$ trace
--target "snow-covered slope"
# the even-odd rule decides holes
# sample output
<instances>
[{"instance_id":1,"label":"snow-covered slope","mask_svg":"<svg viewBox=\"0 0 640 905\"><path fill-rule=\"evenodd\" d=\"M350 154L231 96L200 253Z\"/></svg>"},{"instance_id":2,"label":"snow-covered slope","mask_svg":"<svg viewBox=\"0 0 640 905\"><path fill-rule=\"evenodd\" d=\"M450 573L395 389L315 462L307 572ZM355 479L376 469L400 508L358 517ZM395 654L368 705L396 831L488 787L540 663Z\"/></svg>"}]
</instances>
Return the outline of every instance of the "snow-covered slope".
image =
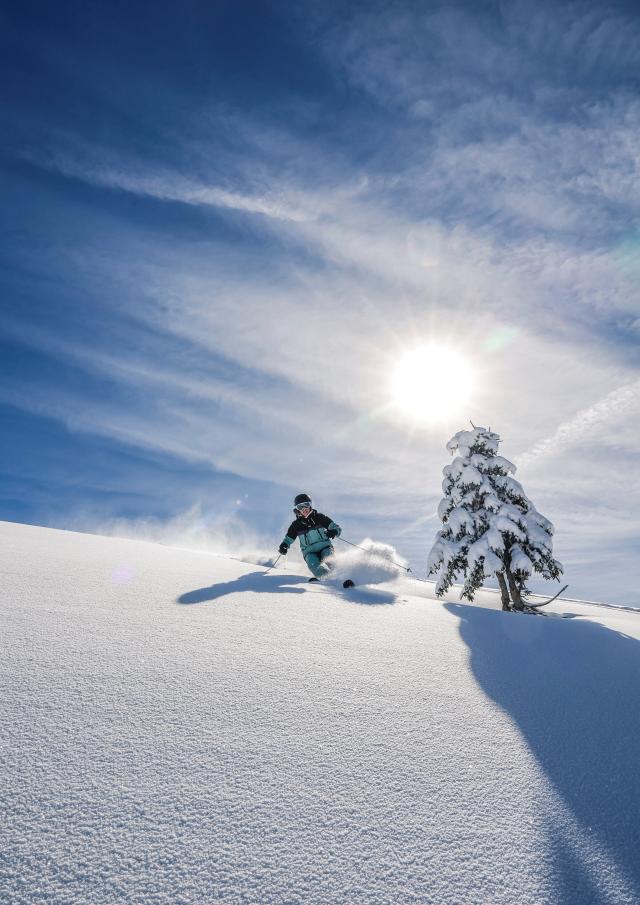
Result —
<instances>
[{"instance_id":1,"label":"snow-covered slope","mask_svg":"<svg viewBox=\"0 0 640 905\"><path fill-rule=\"evenodd\" d=\"M429 586L410 583L373 590L307 585L303 575L255 566L224 557L135 542L0 523L3 641L0 711L2 804L0 900L13 903L354 903L577 903L640 903L640 614L560 602L549 617L505 614L488 608L432 601Z\"/></svg>"}]
</instances>

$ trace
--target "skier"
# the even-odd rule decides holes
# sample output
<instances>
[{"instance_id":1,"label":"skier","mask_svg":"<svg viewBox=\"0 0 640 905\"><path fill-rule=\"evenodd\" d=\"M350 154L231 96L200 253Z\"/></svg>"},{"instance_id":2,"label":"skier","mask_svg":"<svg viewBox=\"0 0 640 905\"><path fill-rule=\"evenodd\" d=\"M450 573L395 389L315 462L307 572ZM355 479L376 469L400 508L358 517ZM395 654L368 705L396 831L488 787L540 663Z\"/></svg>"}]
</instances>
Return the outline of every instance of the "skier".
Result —
<instances>
[{"instance_id":1,"label":"skier","mask_svg":"<svg viewBox=\"0 0 640 905\"><path fill-rule=\"evenodd\" d=\"M296 495L294 502L294 513L296 517L289 527L286 535L279 547L280 555L286 555L291 545L299 538L301 550L306 563L313 575L310 581L317 581L328 574L331 567L327 560L335 551L331 541L341 534L341 527L327 516L315 510L310 497L304 493Z\"/></svg>"}]
</instances>

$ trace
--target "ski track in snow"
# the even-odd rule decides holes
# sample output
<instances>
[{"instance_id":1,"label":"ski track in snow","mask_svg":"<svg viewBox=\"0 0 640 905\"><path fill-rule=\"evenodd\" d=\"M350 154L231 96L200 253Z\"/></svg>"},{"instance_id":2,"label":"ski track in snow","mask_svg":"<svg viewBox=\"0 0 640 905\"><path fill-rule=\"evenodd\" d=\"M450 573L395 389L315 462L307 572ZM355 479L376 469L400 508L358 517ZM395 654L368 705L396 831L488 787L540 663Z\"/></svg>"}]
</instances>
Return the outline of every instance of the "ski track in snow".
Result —
<instances>
[{"instance_id":1,"label":"ski track in snow","mask_svg":"<svg viewBox=\"0 0 640 905\"><path fill-rule=\"evenodd\" d=\"M303 574L249 565L230 558L136 542L0 523L2 598L0 900L6 903L177 905L183 903L416 903L560 905L640 904L640 614L558 601L544 611L572 619L502 614L495 594L480 595L481 606L434 602L432 587L403 580L394 585L343 591L334 583L308 585Z\"/></svg>"}]
</instances>

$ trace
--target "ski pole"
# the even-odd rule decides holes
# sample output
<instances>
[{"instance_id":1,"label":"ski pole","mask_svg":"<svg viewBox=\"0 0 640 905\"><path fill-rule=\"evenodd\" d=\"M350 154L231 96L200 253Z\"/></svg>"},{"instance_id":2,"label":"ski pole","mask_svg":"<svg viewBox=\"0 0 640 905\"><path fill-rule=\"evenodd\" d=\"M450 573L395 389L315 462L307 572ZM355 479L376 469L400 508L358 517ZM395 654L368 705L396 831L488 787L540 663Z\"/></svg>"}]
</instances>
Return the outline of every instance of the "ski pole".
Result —
<instances>
[{"instance_id":1,"label":"ski pole","mask_svg":"<svg viewBox=\"0 0 640 905\"><path fill-rule=\"evenodd\" d=\"M386 557L382 556L381 554L377 554L373 551L351 542L340 536L339 535L339 539L343 542L351 546L361 550L366 553L370 555L377 555L381 558L386 560ZM411 568L402 565L398 563L394 560L387 560L398 568L403 570L408 573L412 572Z\"/></svg>"},{"instance_id":2,"label":"ski pole","mask_svg":"<svg viewBox=\"0 0 640 905\"><path fill-rule=\"evenodd\" d=\"M281 557L280 553L278 556L271 565L267 568L263 574L266 574L277 565L278 562Z\"/></svg>"}]
</instances>

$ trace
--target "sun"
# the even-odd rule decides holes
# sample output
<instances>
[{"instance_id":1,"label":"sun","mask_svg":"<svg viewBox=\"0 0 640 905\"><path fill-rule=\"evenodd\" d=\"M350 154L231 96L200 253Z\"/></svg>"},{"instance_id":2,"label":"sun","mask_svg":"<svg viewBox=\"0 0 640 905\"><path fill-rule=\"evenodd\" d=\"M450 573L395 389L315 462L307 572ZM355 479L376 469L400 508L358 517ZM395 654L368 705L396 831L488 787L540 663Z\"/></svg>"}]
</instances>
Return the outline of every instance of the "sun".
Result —
<instances>
[{"instance_id":1,"label":"sun","mask_svg":"<svg viewBox=\"0 0 640 905\"><path fill-rule=\"evenodd\" d=\"M443 345L427 344L407 352L398 363L392 378L392 395L395 404L401 412L416 422L427 423L441 421L452 415L460 414L465 404L470 400L475 382L473 369L468 359L459 351Z\"/></svg>"}]
</instances>

